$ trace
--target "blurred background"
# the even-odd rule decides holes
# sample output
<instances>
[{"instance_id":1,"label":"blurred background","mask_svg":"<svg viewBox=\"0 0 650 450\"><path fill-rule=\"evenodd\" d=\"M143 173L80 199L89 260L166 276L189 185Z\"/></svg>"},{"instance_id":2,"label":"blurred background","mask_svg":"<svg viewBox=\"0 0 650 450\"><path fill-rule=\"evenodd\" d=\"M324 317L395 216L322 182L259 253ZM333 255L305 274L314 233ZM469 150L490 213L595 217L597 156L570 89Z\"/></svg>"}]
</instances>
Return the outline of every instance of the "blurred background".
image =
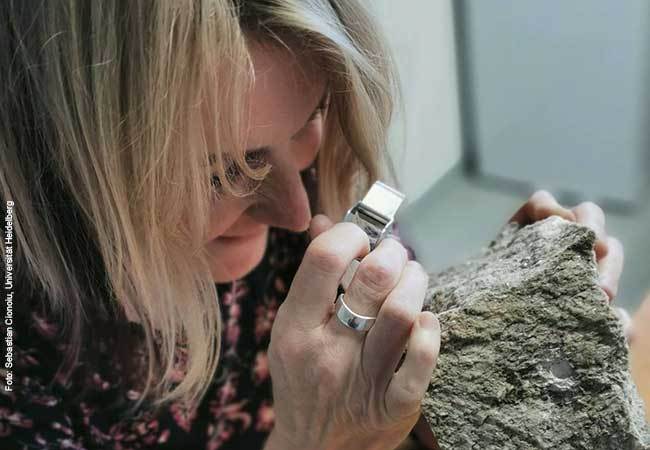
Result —
<instances>
[{"instance_id":1,"label":"blurred background","mask_svg":"<svg viewBox=\"0 0 650 450\"><path fill-rule=\"evenodd\" d=\"M433 273L479 252L534 190L543 188L554 194L561 203L572 206L587 200L597 202L606 212L608 233L619 238L625 246L626 262L616 303L633 313L650 287L650 215L649 186L650 160L648 123L650 119L650 2L643 0L617 2L609 0L537 1L505 0L411 0L399 3L389 0L366 0L383 27L400 69L403 106L391 131L391 152L408 202L400 212L400 230L407 241L413 246L421 263Z\"/></svg>"}]
</instances>

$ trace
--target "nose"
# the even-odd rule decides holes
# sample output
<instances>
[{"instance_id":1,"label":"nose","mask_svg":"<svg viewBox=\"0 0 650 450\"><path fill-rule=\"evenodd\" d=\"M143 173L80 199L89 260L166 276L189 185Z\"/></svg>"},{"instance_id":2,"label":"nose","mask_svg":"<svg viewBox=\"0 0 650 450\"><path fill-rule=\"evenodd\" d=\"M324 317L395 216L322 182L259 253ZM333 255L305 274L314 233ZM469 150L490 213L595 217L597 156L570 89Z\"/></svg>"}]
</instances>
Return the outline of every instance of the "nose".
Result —
<instances>
[{"instance_id":1,"label":"nose","mask_svg":"<svg viewBox=\"0 0 650 450\"><path fill-rule=\"evenodd\" d=\"M274 227L282 228L297 232L304 231L308 229L311 218L311 212L308 195L297 167L292 164L286 162L273 165L271 172L256 192L256 200L251 206L248 212L249 216L258 222L268 224Z\"/></svg>"}]
</instances>

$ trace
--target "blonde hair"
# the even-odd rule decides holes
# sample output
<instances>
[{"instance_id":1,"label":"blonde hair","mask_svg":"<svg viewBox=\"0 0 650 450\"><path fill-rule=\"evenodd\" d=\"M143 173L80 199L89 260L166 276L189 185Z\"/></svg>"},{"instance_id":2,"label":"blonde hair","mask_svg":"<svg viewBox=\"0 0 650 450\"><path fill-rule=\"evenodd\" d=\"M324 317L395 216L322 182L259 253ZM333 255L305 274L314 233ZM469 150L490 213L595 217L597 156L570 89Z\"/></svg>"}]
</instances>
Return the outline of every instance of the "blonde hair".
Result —
<instances>
[{"instance_id":1,"label":"blonde hair","mask_svg":"<svg viewBox=\"0 0 650 450\"><path fill-rule=\"evenodd\" d=\"M163 2L69 0L65 2L39 2L38 9L22 1L3 2L0 55L0 182L2 199L15 201L16 264L26 285L44 293L48 309L60 316L69 344L61 372L68 375L83 356L82 345L93 334L94 320L133 317L142 325L146 367L143 396L151 395L158 406L173 399L195 404L204 396L218 364L221 331L220 312L204 246L213 192L208 180L217 172L228 195L248 195L231 184L225 169L229 157L246 177L261 180L269 168L253 169L246 164L241 124L246 112L246 99L254 78L245 38L253 35L278 42L299 42L321 62L330 79L332 94L324 141L318 160L320 210L338 219L355 198L381 175L382 167L390 167L385 155L386 133L396 91L396 79L389 54L376 33L376 27L359 2L350 0L207 0ZM173 381L175 352L180 345L185 349L184 376L179 384Z\"/></svg>"}]
</instances>

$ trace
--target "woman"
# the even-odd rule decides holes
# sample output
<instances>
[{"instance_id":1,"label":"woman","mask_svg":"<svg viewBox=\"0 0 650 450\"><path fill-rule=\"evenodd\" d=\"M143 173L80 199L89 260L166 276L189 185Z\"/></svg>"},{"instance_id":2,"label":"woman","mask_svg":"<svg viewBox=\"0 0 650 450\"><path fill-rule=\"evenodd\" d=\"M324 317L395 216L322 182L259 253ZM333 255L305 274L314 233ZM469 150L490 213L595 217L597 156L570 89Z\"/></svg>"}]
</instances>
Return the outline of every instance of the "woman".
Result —
<instances>
[{"instance_id":1,"label":"woman","mask_svg":"<svg viewBox=\"0 0 650 450\"><path fill-rule=\"evenodd\" d=\"M0 175L3 202L15 202L14 364L5 373L0 408L0 448L141 448L392 449L404 440L420 416L420 405L437 357L440 330L434 314L421 311L428 276L396 239L386 239L370 253L367 236L355 224L334 222L383 172L386 131L394 102L395 78L390 57L362 6L353 0L230 0L158 2L116 0L40 2L16 1L2 2L1 48ZM524 224L555 214L593 226L599 238L596 248L606 289L613 298L623 262L620 244L605 234L603 212L592 203L565 210L547 193L537 193L514 217ZM339 282L350 261L363 259L346 293L346 305L356 313L378 318L367 334L345 326L331 314ZM8 371L15 373L12 386L6 383Z\"/></svg>"}]
</instances>

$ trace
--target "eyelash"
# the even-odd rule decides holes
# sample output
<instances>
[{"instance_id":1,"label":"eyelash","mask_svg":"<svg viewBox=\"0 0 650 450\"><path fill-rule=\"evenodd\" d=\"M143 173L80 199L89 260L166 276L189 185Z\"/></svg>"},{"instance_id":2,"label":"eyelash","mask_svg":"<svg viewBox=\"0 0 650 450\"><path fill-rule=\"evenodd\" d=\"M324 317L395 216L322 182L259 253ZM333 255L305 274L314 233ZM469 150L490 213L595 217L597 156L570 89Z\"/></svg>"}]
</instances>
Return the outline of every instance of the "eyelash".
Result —
<instances>
[{"instance_id":1,"label":"eyelash","mask_svg":"<svg viewBox=\"0 0 650 450\"><path fill-rule=\"evenodd\" d=\"M258 151L254 152L251 152L246 155L246 162L254 168L258 168L266 162L264 151ZM317 107L307 122L309 123L313 121L328 110L330 101L330 97L329 93ZM213 175L211 179L211 184L215 190L220 191L221 185L222 187L221 181L218 175ZM231 166L226 169L226 175L233 179L242 175L232 166Z\"/></svg>"},{"instance_id":2,"label":"eyelash","mask_svg":"<svg viewBox=\"0 0 650 450\"><path fill-rule=\"evenodd\" d=\"M330 99L328 94L318 106L312 115L308 120L308 122L310 122L314 120L320 115L324 113L329 107L329 103Z\"/></svg>"},{"instance_id":3,"label":"eyelash","mask_svg":"<svg viewBox=\"0 0 650 450\"><path fill-rule=\"evenodd\" d=\"M246 154L245 159L246 163L252 168L259 168L266 164L265 151L255 151ZM237 179L241 177L241 173L236 169L234 165L231 165L225 170L226 176L233 180ZM222 185L220 177L217 175L213 175L211 179L211 184L215 190L220 190Z\"/></svg>"}]
</instances>

